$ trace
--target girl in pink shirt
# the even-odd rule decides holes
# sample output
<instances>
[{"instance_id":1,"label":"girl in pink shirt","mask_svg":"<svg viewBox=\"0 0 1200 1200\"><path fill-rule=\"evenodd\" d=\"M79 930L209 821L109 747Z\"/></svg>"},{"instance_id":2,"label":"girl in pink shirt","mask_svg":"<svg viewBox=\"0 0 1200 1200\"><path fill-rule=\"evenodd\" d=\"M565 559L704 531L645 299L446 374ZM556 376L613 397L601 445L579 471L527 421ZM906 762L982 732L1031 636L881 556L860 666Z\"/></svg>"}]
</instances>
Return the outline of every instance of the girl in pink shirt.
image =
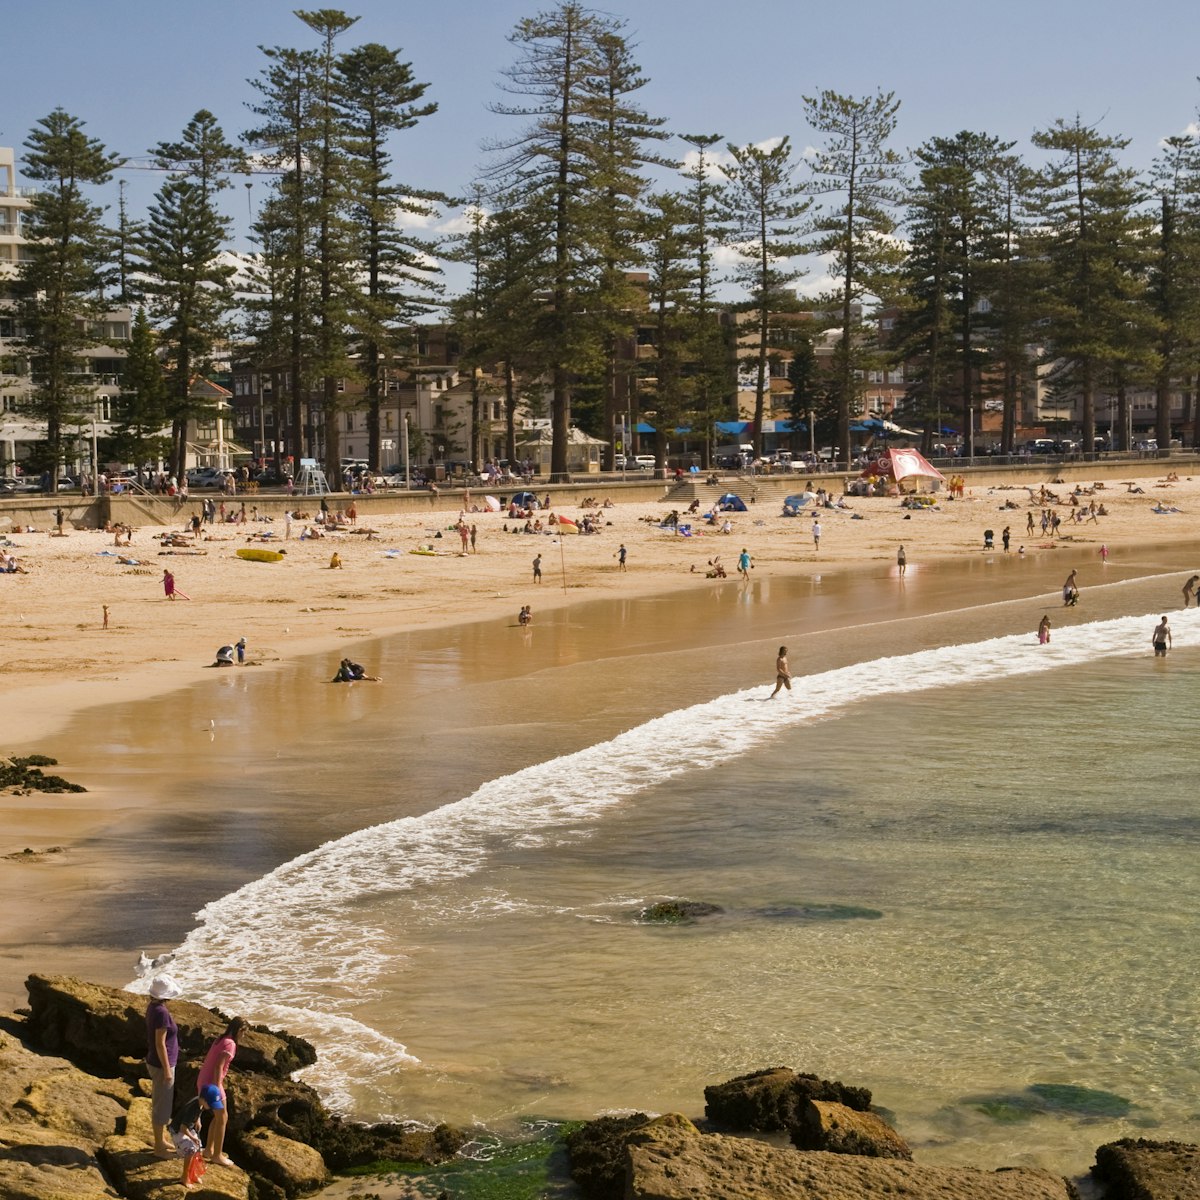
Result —
<instances>
[{"instance_id":1,"label":"girl in pink shirt","mask_svg":"<svg viewBox=\"0 0 1200 1200\"><path fill-rule=\"evenodd\" d=\"M205 1155L208 1162L232 1167L232 1161L222 1152L228 1117L228 1107L224 1084L230 1065L235 1057L240 1035L246 1023L241 1017L235 1017L230 1022L224 1034L213 1043L206 1055L197 1080L197 1092L201 1094L206 1086L214 1086L220 1090L221 1107L213 1106L213 1118L210 1125Z\"/></svg>"}]
</instances>

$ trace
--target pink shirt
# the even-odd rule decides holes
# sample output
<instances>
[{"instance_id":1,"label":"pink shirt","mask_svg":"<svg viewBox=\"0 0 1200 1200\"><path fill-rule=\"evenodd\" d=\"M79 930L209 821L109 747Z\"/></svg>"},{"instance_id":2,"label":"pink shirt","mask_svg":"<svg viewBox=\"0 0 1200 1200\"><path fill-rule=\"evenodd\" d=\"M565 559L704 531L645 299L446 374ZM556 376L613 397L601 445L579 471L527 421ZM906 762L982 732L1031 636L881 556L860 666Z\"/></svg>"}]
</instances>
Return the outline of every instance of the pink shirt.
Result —
<instances>
[{"instance_id":1,"label":"pink shirt","mask_svg":"<svg viewBox=\"0 0 1200 1200\"><path fill-rule=\"evenodd\" d=\"M198 1077L197 1086L198 1092L206 1086L213 1084L222 1087L230 1064L236 1053L236 1044L232 1038L223 1036L214 1042L208 1051Z\"/></svg>"}]
</instances>

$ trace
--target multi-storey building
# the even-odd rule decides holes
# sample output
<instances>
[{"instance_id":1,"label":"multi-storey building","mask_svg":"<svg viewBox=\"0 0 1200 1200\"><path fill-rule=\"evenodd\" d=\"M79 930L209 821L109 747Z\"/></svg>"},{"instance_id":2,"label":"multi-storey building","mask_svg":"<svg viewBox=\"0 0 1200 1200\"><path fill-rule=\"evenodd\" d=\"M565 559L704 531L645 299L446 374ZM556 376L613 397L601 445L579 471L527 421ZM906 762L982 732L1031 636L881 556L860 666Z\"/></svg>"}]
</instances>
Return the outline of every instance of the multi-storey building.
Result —
<instances>
[{"instance_id":1,"label":"multi-storey building","mask_svg":"<svg viewBox=\"0 0 1200 1200\"><path fill-rule=\"evenodd\" d=\"M16 317L12 285L28 248L26 221L35 189L17 186L13 149L0 146L0 474L12 474L29 455L34 445L45 437L44 427L24 415L23 408L34 387L22 351L21 333ZM80 354L76 467L90 461L93 432L102 437L108 433L130 333L131 315L129 308L113 308L88 331L97 343Z\"/></svg>"}]
</instances>

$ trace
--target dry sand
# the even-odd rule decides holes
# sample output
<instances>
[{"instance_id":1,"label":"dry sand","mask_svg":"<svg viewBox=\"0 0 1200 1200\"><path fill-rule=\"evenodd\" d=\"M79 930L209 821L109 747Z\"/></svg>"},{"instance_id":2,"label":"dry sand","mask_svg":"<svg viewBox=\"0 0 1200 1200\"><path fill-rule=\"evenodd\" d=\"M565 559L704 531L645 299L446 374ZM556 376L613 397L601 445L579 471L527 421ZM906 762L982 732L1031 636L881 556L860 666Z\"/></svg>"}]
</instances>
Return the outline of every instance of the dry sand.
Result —
<instances>
[{"instance_id":1,"label":"dry sand","mask_svg":"<svg viewBox=\"0 0 1200 1200\"><path fill-rule=\"evenodd\" d=\"M1161 466L1151 463L1140 478L1129 465L1094 494L1110 511L1097 522L1072 523L1068 504L1057 505L1064 522L1057 542L1025 532L1031 494L1026 486L973 486L963 500L942 500L937 511L907 512L895 498L850 498L851 511L821 510L821 549L814 549L809 512L793 520L780 516L782 487L764 487L748 512L729 514L733 532L725 536L692 517L694 537L677 536L657 522L677 501L621 503L619 488L610 489L616 506L587 511L570 502L555 510L576 519L588 511L604 524L601 535L557 538L503 532L515 523L501 514L467 513L478 530L476 554L461 554L454 497L443 495L439 511L375 516L360 502L357 528L314 540L290 539L282 563L248 562L235 555L253 534L270 529L282 543L283 523L222 526L187 550L163 555L154 526L138 529L130 547L114 547L112 534L77 529L59 538L46 529L8 535L26 574L0 575L7 604L0 753L42 752L70 720L119 698L163 696L217 673L211 666L217 647L247 637L249 666L232 671L270 672L304 655L327 654L330 676L346 646L368 638L515 614L526 603L538 614L585 600L621 600L670 592L740 588L735 561L744 546L754 558L754 580L868 569L894 581L897 548L905 545L910 577L937 560L979 558L986 527L995 530L997 555L1004 525L1012 528L1011 553L1038 560L1041 590L1059 587L1066 562L1079 566L1084 590L1101 572L1100 546L1108 545L1112 570L1146 543L1176 547L1182 563L1200 512L1200 477L1166 482ZM55 916L104 902L106 872L128 871L128 861L103 856L104 840L119 816L126 845L139 823L135 806L113 800L111 788L107 800L91 793L45 803L36 796L0 795L0 898L11 921L0 951L6 966L0 1004L21 1003L26 972L50 967L38 948L53 944ZM120 981L106 948L74 945L54 969ZM168 566L189 599L166 600L160 579ZM719 555L729 577L718 584L707 578L708 561ZM73 849L88 843L87 869L73 865ZM531 562L542 554L543 582L533 585ZM1155 502L1180 507L1180 514L1154 515ZM628 549L628 570L618 570L617 553L622 542ZM1143 491L1132 494L1122 481L1137 478ZM1052 487L1064 501L1074 484ZM433 555L408 553L424 545L436 548ZM43 932L29 933L34 912ZM180 529L195 505L179 512ZM329 568L335 550L344 566ZM587 490L603 498L602 484Z\"/></svg>"}]
</instances>

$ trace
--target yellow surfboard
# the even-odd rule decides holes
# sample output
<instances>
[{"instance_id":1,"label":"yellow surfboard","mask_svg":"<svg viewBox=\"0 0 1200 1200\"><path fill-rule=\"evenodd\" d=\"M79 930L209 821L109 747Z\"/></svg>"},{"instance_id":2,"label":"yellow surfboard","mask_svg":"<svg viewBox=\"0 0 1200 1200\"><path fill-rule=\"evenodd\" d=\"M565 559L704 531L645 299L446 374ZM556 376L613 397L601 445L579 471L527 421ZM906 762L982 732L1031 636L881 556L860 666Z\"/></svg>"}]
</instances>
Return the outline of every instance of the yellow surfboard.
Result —
<instances>
[{"instance_id":1,"label":"yellow surfboard","mask_svg":"<svg viewBox=\"0 0 1200 1200\"><path fill-rule=\"evenodd\" d=\"M246 560L264 562L277 562L283 560L285 556L284 552L255 547L238 548L236 552L238 557Z\"/></svg>"}]
</instances>

